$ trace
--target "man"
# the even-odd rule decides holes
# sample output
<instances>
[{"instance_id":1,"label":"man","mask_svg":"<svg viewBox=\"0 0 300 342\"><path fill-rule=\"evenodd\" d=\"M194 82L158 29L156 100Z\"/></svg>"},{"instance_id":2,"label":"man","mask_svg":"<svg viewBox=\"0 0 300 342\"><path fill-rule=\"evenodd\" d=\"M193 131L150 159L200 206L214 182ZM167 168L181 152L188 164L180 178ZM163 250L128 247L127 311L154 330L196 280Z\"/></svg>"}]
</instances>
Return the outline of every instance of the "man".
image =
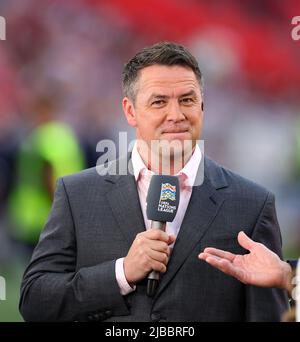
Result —
<instances>
[{"instance_id":1,"label":"man","mask_svg":"<svg viewBox=\"0 0 300 342\"><path fill-rule=\"evenodd\" d=\"M158 43L141 51L126 64L123 74L123 109L129 125L135 128L138 141L128 159L128 167L133 170L133 175L111 175L109 171L115 168L115 163L108 167L106 175L100 176L94 168L59 180L51 213L25 274L21 289L20 310L25 320L69 321L74 320L105 321L278 321L287 304L287 299L283 291L278 289L262 289L245 285L197 260L197 256L206 246L227 249L234 253L243 253L235 238L242 226L249 235L267 245L281 257L281 237L276 215L273 195L263 188L221 167L203 155L196 142L201 133L203 117L202 76L195 58L182 46L172 43ZM165 232L149 229L150 224L146 216L146 197L152 173L168 173L179 176L181 185L179 209L173 222L167 224ZM147 297L147 275L153 270L160 272L161 277L155 297ZM162 151L164 143L179 142L169 154ZM204 169L203 183L199 182L203 163ZM168 158L169 168L165 166ZM182 162L177 161L183 155Z\"/></svg>"}]
</instances>

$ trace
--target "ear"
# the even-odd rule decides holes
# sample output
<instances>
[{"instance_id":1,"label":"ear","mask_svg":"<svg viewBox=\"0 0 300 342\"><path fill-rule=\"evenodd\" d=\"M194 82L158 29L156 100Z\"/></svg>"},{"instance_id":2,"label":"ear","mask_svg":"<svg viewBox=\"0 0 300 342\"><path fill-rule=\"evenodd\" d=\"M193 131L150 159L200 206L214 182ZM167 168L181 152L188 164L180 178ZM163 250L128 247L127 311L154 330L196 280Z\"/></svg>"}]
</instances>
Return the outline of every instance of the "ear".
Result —
<instances>
[{"instance_id":1,"label":"ear","mask_svg":"<svg viewBox=\"0 0 300 342\"><path fill-rule=\"evenodd\" d=\"M132 102L128 97L124 97L122 101L122 105L124 113L128 122L130 126L135 127L137 126L136 115L133 103Z\"/></svg>"}]
</instances>

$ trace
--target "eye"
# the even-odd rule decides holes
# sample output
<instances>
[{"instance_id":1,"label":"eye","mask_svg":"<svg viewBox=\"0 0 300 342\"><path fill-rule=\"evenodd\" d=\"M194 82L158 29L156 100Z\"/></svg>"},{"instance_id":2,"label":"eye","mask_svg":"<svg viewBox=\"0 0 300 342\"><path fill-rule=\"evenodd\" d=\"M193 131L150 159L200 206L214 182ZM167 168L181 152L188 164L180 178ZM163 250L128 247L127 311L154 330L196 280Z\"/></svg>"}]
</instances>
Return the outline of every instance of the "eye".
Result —
<instances>
[{"instance_id":1,"label":"eye","mask_svg":"<svg viewBox=\"0 0 300 342\"><path fill-rule=\"evenodd\" d=\"M156 107L160 107L164 105L165 103L165 101L163 100L156 100L152 102L151 105Z\"/></svg>"},{"instance_id":2,"label":"eye","mask_svg":"<svg viewBox=\"0 0 300 342\"><path fill-rule=\"evenodd\" d=\"M186 104L190 104L194 102L193 98L189 97L185 98L184 98L180 100L181 103Z\"/></svg>"}]
</instances>

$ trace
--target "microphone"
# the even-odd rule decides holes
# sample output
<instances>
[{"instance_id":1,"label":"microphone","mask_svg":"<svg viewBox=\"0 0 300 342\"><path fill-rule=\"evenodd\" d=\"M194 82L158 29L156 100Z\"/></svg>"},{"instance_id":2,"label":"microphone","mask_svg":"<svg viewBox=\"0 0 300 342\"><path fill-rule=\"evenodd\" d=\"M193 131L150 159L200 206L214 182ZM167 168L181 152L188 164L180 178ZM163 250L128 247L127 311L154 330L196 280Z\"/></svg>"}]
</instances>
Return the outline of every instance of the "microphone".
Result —
<instances>
[{"instance_id":1,"label":"microphone","mask_svg":"<svg viewBox=\"0 0 300 342\"><path fill-rule=\"evenodd\" d=\"M147 196L147 205L146 209L147 217L151 221L151 229L158 229L165 232L166 222L172 222L176 215L179 203L180 191L178 178L176 176L160 175L153 175L151 179ZM152 271L148 276L147 291L147 296L153 297L158 286L160 273L156 271Z\"/></svg>"}]
</instances>

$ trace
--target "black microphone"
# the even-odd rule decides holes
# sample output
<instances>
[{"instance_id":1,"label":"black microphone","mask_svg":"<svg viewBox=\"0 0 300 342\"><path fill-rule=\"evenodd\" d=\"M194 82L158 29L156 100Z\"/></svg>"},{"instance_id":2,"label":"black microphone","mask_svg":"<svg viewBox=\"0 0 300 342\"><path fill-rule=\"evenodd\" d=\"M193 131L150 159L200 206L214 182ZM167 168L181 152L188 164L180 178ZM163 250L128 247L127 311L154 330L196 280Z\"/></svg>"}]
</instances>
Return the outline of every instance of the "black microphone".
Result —
<instances>
[{"instance_id":1,"label":"black microphone","mask_svg":"<svg viewBox=\"0 0 300 342\"><path fill-rule=\"evenodd\" d=\"M153 175L151 179L147 196L147 209L146 207L147 219L152 220L151 229L158 229L165 232L166 222L172 222L176 215L179 203L180 191L178 178L176 176L158 175ZM147 292L147 296L153 297L156 291L159 281L159 272L153 271L148 275Z\"/></svg>"}]
</instances>

